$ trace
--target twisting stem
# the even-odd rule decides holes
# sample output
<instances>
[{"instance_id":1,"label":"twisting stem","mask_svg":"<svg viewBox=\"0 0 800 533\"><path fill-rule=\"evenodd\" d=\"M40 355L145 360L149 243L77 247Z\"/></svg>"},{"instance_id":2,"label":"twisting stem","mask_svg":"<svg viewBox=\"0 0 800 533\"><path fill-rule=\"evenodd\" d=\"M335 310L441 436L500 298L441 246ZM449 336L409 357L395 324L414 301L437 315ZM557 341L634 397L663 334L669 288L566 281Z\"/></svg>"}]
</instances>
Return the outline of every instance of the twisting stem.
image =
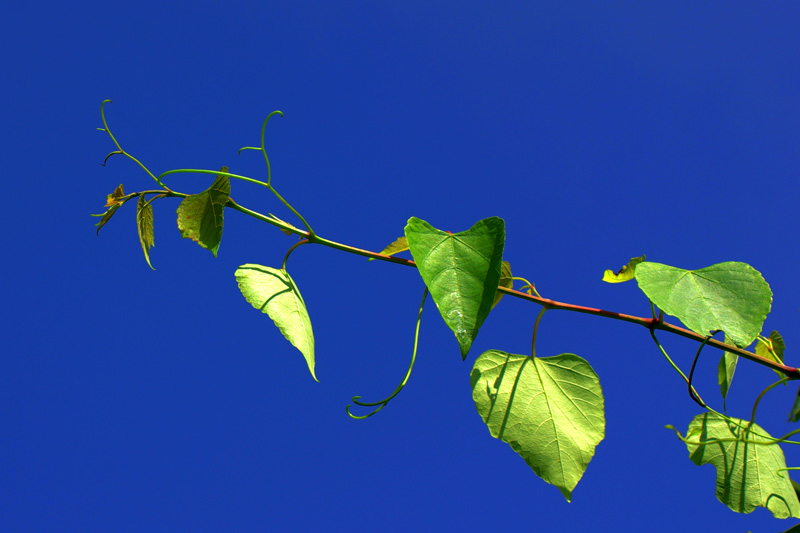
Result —
<instances>
[{"instance_id":1,"label":"twisting stem","mask_svg":"<svg viewBox=\"0 0 800 533\"><path fill-rule=\"evenodd\" d=\"M680 368L677 366L667 353L655 335L655 329L651 329L650 332L652 337L662 354L667 360L670 365L678 372L690 388L690 394L693 400L704 408L708 409L708 407L691 384L690 381Z\"/></svg>"},{"instance_id":2,"label":"twisting stem","mask_svg":"<svg viewBox=\"0 0 800 533\"><path fill-rule=\"evenodd\" d=\"M534 325L532 337L532 342L531 357L534 358L536 357L536 342L539 324L542 317L547 310L547 307L543 307L537 317Z\"/></svg>"},{"instance_id":3,"label":"twisting stem","mask_svg":"<svg viewBox=\"0 0 800 533\"><path fill-rule=\"evenodd\" d=\"M777 386L787 382L789 378L785 377L768 386L761 392L754 403L752 411L750 423L755 423L756 416L756 412L759 404L761 400L767 392Z\"/></svg>"},{"instance_id":4,"label":"twisting stem","mask_svg":"<svg viewBox=\"0 0 800 533\"><path fill-rule=\"evenodd\" d=\"M358 419L365 419L375 414L381 410L403 389L407 382L413 369L417 353L419 332L422 312L426 298L428 294L428 290L426 286L423 294L418 313L415 332L414 343L411 361L408 369L402 381L390 396L377 402L359 402L361 396L354 396L351 401L357 405L367 407L378 407L370 413L361 416L353 415L350 411L350 405L346 405L346 412L351 418Z\"/></svg>"},{"instance_id":5,"label":"twisting stem","mask_svg":"<svg viewBox=\"0 0 800 533\"><path fill-rule=\"evenodd\" d=\"M701 407L707 407L704 403L700 398L695 396L695 392L693 386L692 387L693 376L700 354L703 348L707 343L719 330L716 330L709 335L708 335L704 341L702 342L697 351L690 370L688 382L687 384L690 397L697 403L701 405Z\"/></svg>"},{"instance_id":6,"label":"twisting stem","mask_svg":"<svg viewBox=\"0 0 800 533\"><path fill-rule=\"evenodd\" d=\"M302 245L310 243L308 239L303 239L291 246L287 252L284 258L282 266L282 270L286 271L286 265L290 255L297 248Z\"/></svg>"}]
</instances>

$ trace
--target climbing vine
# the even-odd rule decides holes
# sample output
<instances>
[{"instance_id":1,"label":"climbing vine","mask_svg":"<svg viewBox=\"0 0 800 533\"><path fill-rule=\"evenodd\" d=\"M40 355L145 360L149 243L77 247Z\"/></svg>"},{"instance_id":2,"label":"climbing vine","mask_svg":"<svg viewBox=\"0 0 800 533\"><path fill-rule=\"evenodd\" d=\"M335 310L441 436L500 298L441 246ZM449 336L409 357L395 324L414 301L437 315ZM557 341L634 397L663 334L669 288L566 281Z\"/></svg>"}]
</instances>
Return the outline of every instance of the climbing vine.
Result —
<instances>
[{"instance_id":1,"label":"climbing vine","mask_svg":"<svg viewBox=\"0 0 800 533\"><path fill-rule=\"evenodd\" d=\"M536 336L546 310L558 309L629 322L646 328L659 352L685 383L689 396L702 410L683 433L667 425L686 446L691 460L699 466L710 462L717 470L716 496L733 511L747 514L759 506L769 509L776 518L800 517L800 504L780 446L800 444L794 437L800 428L777 438L755 423L759 401L776 386L800 378L800 370L783 364L784 342L777 330L765 335L762 327L772 305L772 290L759 272L745 263L726 262L691 271L634 257L618 271L606 270L602 280L609 283L635 282L651 305L651 316L641 317L542 298L531 281L512 275L511 265L503 259L506 226L500 217L487 218L460 232L441 231L423 220L411 216L401 236L379 253L322 238L274 186L264 140L268 120L282 112L274 111L263 122L259 146L245 146L238 151L260 151L266 163L266 182L230 172L225 165L219 170L173 168L157 175L119 145L105 118L106 100L101 104L102 128L117 148L106 156L103 166L116 154L137 162L158 187L126 193L122 184L107 195L105 212L98 214L97 233L122 206L136 198L136 223L145 261L152 268L150 251L154 243L153 208L164 199L178 198L177 225L183 237L193 240L216 256L222 239L225 213L233 209L300 238L286 252L279 267L244 263L233 275L246 302L268 316L303 357L315 381L315 343L311 320L300 290L286 267L290 257L300 246L313 244L417 269L425 286L418 309L413 350L408 370L396 389L384 399L366 402L356 395L345 412L354 419L365 419L378 413L407 385L416 359L423 308L429 295L456 339L462 359L466 359L485 319L504 296L518 297L542 307L532 327L531 354L514 354L493 348L477 357L470 375L473 400L491 435L509 444L541 479L557 487L568 501L605 435L604 399L600 379L587 360L570 352L546 357L536 352ZM725 406L740 356L773 370L780 378L757 397L748 420L726 415ZM266 188L297 217L300 227L236 203L231 197L231 179ZM693 385L694 369L702 351L710 346L722 352L717 373L723 410L714 410ZM658 339L663 332L695 340L699 346L688 374L675 363ZM184 173L207 174L215 179L203 193L189 195L170 188L163 179ZM800 399L789 411L790 422L800 420ZM679 320L685 328L666 321L669 317ZM413 259L396 257L407 250Z\"/></svg>"}]
</instances>

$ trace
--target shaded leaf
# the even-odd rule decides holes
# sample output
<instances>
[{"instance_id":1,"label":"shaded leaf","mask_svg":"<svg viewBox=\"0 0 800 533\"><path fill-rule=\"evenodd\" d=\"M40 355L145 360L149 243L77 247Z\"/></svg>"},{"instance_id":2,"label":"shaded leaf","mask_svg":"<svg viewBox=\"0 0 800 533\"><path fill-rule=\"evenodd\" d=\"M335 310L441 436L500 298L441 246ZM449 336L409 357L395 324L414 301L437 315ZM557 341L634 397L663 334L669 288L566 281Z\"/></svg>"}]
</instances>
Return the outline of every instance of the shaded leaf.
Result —
<instances>
[{"instance_id":1,"label":"shaded leaf","mask_svg":"<svg viewBox=\"0 0 800 533\"><path fill-rule=\"evenodd\" d=\"M718 367L718 381L723 399L723 408L725 409L727 394L728 394L738 361L738 354L731 352L725 351L720 360ZM727 345L732 343L726 334L724 341Z\"/></svg>"},{"instance_id":2,"label":"shaded leaf","mask_svg":"<svg viewBox=\"0 0 800 533\"><path fill-rule=\"evenodd\" d=\"M788 420L792 422L797 422L800 418L800 388L798 388L798 392L796 396L795 401L791 410L789 416Z\"/></svg>"},{"instance_id":3,"label":"shaded leaf","mask_svg":"<svg viewBox=\"0 0 800 533\"><path fill-rule=\"evenodd\" d=\"M505 287L509 289L513 287L513 277L510 266L510 263L506 261L502 261L501 266L501 275L499 283L499 286ZM492 309L498 304L504 295L504 293L500 292L496 292L495 298L492 305Z\"/></svg>"},{"instance_id":4,"label":"shaded leaf","mask_svg":"<svg viewBox=\"0 0 800 533\"><path fill-rule=\"evenodd\" d=\"M746 347L756 338L771 307L772 293L768 285L759 272L747 264L738 262L727 262L692 271L651 262L643 262L636 266L635 277L639 286L651 301L666 313L679 319L691 330L702 335L708 335L711 330L722 330L738 347Z\"/></svg>"},{"instance_id":5,"label":"shaded leaf","mask_svg":"<svg viewBox=\"0 0 800 533\"><path fill-rule=\"evenodd\" d=\"M493 217L481 220L468 230L454 234L436 229L423 220L412 216L405 228L405 233L410 250L420 273L446 323L454 333L459 343L462 359L466 358L472 343L492 307L501 275L501 265L505 236L504 223L501 218Z\"/></svg>"},{"instance_id":6,"label":"shaded leaf","mask_svg":"<svg viewBox=\"0 0 800 533\"><path fill-rule=\"evenodd\" d=\"M409 250L407 243L407 240L405 236L401 236L385 248L379 253L391 256L404 251ZM376 260L373 258L369 258L368 261Z\"/></svg>"},{"instance_id":7,"label":"shaded leaf","mask_svg":"<svg viewBox=\"0 0 800 533\"><path fill-rule=\"evenodd\" d=\"M270 317L282 333L303 355L313 378L318 381L315 374L314 336L309 316L303 299L295 283L287 271L254 264L245 264L236 269L235 276L242 294L249 303Z\"/></svg>"},{"instance_id":8,"label":"shaded leaf","mask_svg":"<svg viewBox=\"0 0 800 533\"><path fill-rule=\"evenodd\" d=\"M209 249L216 258L223 231L223 211L230 194L230 182L228 176L218 175L210 188L199 194L188 196L182 201L177 210L178 220L178 226L183 238L190 238L204 248ZM228 172L228 167L222 167L221 172Z\"/></svg>"},{"instance_id":9,"label":"shaded leaf","mask_svg":"<svg viewBox=\"0 0 800 533\"><path fill-rule=\"evenodd\" d=\"M139 195L137 206L137 226L139 238L144 254L146 260L151 269L155 270L150 261L149 254L149 249L154 246L154 233L153 212L152 203L145 201L145 195Z\"/></svg>"},{"instance_id":10,"label":"shaded leaf","mask_svg":"<svg viewBox=\"0 0 800 533\"><path fill-rule=\"evenodd\" d=\"M470 376L474 400L479 413L487 425L492 436L509 444L543 480L556 486L568 501L594 454L596 447L605 435L604 400L598 377L587 361L573 354L564 354L547 358L537 358L491 350L482 354L476 361Z\"/></svg>"},{"instance_id":11,"label":"shaded leaf","mask_svg":"<svg viewBox=\"0 0 800 533\"><path fill-rule=\"evenodd\" d=\"M101 220L95 225L97 228L96 233L98 236L100 230L112 217L120 206L124 203L120 198L124 197L123 184L120 184L111 194L107 195L107 201L105 207L110 208L103 214ZM95 216L100 216L102 215L92 215Z\"/></svg>"},{"instance_id":12,"label":"shaded leaf","mask_svg":"<svg viewBox=\"0 0 800 533\"><path fill-rule=\"evenodd\" d=\"M609 283L621 283L633 279L636 265L645 261L645 255L641 255L643 256L631 258L628 263L615 273L611 270L605 270L604 275L602 280Z\"/></svg>"},{"instance_id":13,"label":"shaded leaf","mask_svg":"<svg viewBox=\"0 0 800 533\"><path fill-rule=\"evenodd\" d=\"M782 469L786 468L785 457L779 445L770 439L770 435L761 427L744 420L732 418L730 423L716 413L705 413L694 418L689 426L685 441L692 461L697 465L712 464L716 469L716 497L735 512L750 513L757 507L767 507L776 518L800 517L800 504L789 477Z\"/></svg>"},{"instance_id":14,"label":"shaded leaf","mask_svg":"<svg viewBox=\"0 0 800 533\"><path fill-rule=\"evenodd\" d=\"M755 353L760 356L773 361L783 364L783 356L785 349L785 344L783 338L777 331L773 330L767 338L758 338L755 348ZM786 376L781 372L773 369L774 372L781 378ZM784 385L788 385L787 381Z\"/></svg>"}]
</instances>

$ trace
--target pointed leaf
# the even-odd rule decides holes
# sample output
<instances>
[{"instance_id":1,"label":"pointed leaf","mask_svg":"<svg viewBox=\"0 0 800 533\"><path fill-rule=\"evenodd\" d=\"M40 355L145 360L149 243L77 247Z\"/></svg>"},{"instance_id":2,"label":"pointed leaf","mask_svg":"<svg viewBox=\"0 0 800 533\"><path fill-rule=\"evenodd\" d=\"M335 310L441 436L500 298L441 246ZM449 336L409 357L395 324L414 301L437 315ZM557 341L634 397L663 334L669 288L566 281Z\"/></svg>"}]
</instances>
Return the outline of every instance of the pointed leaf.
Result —
<instances>
[{"instance_id":1,"label":"pointed leaf","mask_svg":"<svg viewBox=\"0 0 800 533\"><path fill-rule=\"evenodd\" d=\"M787 472L780 470L786 468L785 458L780 446L772 440L769 434L761 427L744 420L732 418L730 423L717 413L705 413L694 418L687 431L686 441L691 460L697 465L712 464L716 469L716 495L720 501L737 513L750 513L757 507L767 507L776 518L800 517L800 505Z\"/></svg>"},{"instance_id":2,"label":"pointed leaf","mask_svg":"<svg viewBox=\"0 0 800 533\"><path fill-rule=\"evenodd\" d=\"M738 354L727 351L723 353L718 366L718 381L723 399L723 407L725 410L727 395L729 391L738 361ZM724 341L727 345L733 343L726 334Z\"/></svg>"},{"instance_id":3,"label":"pointed leaf","mask_svg":"<svg viewBox=\"0 0 800 533\"><path fill-rule=\"evenodd\" d=\"M746 347L756 338L771 307L772 293L768 285L759 272L747 264L738 262L727 262L692 271L651 262L643 262L636 266L635 277L639 286L651 301L666 313L679 319L690 329L701 335L706 335L713 330L722 330L738 347Z\"/></svg>"},{"instance_id":4,"label":"pointed leaf","mask_svg":"<svg viewBox=\"0 0 800 533\"><path fill-rule=\"evenodd\" d=\"M568 501L594 454L596 447L605 435L604 400L598 378L588 362L574 354L564 354L547 358L536 358L490 350L482 354L476 361L470 376L474 399L477 409L493 436L509 444L543 480L556 486Z\"/></svg>"},{"instance_id":5,"label":"pointed leaf","mask_svg":"<svg viewBox=\"0 0 800 533\"><path fill-rule=\"evenodd\" d=\"M249 303L269 316L283 334L303 355L313 378L318 381L315 375L315 367L314 338L310 320L304 301L296 285L290 275L284 270L253 264L245 264L236 269L235 276L242 294Z\"/></svg>"},{"instance_id":6,"label":"pointed leaf","mask_svg":"<svg viewBox=\"0 0 800 533\"><path fill-rule=\"evenodd\" d=\"M799 388L792 408L790 412L788 420L792 422L798 422L800 419L800 388Z\"/></svg>"},{"instance_id":7,"label":"pointed leaf","mask_svg":"<svg viewBox=\"0 0 800 533\"><path fill-rule=\"evenodd\" d=\"M412 217L405 228L405 233L410 250L422 277L444 320L454 333L459 343L462 359L466 358L472 343L492 307L500 280L502 258L505 236L504 223L501 218L493 217L481 220L468 230L454 234L436 229L423 220Z\"/></svg>"},{"instance_id":8,"label":"pointed leaf","mask_svg":"<svg viewBox=\"0 0 800 533\"><path fill-rule=\"evenodd\" d=\"M604 275L602 280L609 283L621 283L633 279L636 265L645 261L645 255L641 255L643 256L631 258L628 263L615 273L611 270L605 270Z\"/></svg>"},{"instance_id":9,"label":"pointed leaf","mask_svg":"<svg viewBox=\"0 0 800 533\"><path fill-rule=\"evenodd\" d=\"M104 214L100 215L91 215L94 216L102 216L101 220L95 225L97 227L96 234L98 235L101 228L112 218L116 211L123 203L120 198L124 197L123 184L120 184L111 194L107 195L107 201L105 205L108 208Z\"/></svg>"},{"instance_id":10,"label":"pointed leaf","mask_svg":"<svg viewBox=\"0 0 800 533\"><path fill-rule=\"evenodd\" d=\"M759 337L756 344L755 349L756 354L770 360L783 364L783 356L785 349L785 344L782 337L777 331L773 330L767 338L763 338ZM781 378L786 377L783 373L773 369L774 372ZM788 386L788 381L783 384Z\"/></svg>"},{"instance_id":11,"label":"pointed leaf","mask_svg":"<svg viewBox=\"0 0 800 533\"><path fill-rule=\"evenodd\" d=\"M385 248L379 253L391 256L404 251L408 250L407 240L405 236L401 236ZM373 257L367 260L370 261L375 260Z\"/></svg>"},{"instance_id":12,"label":"pointed leaf","mask_svg":"<svg viewBox=\"0 0 800 533\"><path fill-rule=\"evenodd\" d=\"M202 247L210 250L216 258L223 231L223 211L230 194L230 186L229 177L219 174L210 188L200 194L188 196L182 201L177 210L178 220L178 226L183 238L189 238L195 241ZM228 172L228 167L222 167L221 172Z\"/></svg>"},{"instance_id":13,"label":"pointed leaf","mask_svg":"<svg viewBox=\"0 0 800 533\"><path fill-rule=\"evenodd\" d=\"M511 270L510 263L506 261L502 261L501 268L501 275L499 283L499 287L500 286L508 288L513 288L513 276ZM492 309L498 304L504 295L504 293L497 291L492 305Z\"/></svg>"},{"instance_id":14,"label":"pointed leaf","mask_svg":"<svg viewBox=\"0 0 800 533\"><path fill-rule=\"evenodd\" d=\"M154 246L154 231L152 203L145 200L145 195L139 195L137 206L137 226L139 238L144 254L146 260L151 269L155 270L150 261L149 254L149 249Z\"/></svg>"}]
</instances>

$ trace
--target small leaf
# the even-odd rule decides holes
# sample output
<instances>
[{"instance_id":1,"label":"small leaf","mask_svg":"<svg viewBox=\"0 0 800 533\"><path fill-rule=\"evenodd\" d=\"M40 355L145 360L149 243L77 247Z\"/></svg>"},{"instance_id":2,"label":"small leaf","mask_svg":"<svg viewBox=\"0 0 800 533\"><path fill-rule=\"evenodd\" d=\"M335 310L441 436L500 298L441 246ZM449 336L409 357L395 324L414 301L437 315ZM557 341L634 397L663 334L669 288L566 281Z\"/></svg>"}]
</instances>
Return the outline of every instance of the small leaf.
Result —
<instances>
[{"instance_id":1,"label":"small leaf","mask_svg":"<svg viewBox=\"0 0 800 533\"><path fill-rule=\"evenodd\" d=\"M510 266L510 263L506 261L502 261L501 268L501 275L499 283L499 286L505 287L509 289L513 287L513 278ZM498 291L495 296L494 301L492 305L492 309L498 304L504 295L504 293Z\"/></svg>"},{"instance_id":2,"label":"small leaf","mask_svg":"<svg viewBox=\"0 0 800 533\"><path fill-rule=\"evenodd\" d=\"M785 349L785 344L781 336L777 331L773 330L767 338L758 338L755 348L755 353L760 356L778 363L783 364L783 356ZM774 372L781 378L786 377L783 373L773 369ZM788 386L788 381L783 384Z\"/></svg>"},{"instance_id":3,"label":"small leaf","mask_svg":"<svg viewBox=\"0 0 800 533\"><path fill-rule=\"evenodd\" d=\"M401 236L392 243L385 248L379 253L391 256L404 251L409 250L407 243L407 240L405 236ZM373 257L367 260L370 261L375 260Z\"/></svg>"},{"instance_id":4,"label":"small leaf","mask_svg":"<svg viewBox=\"0 0 800 533\"><path fill-rule=\"evenodd\" d=\"M587 361L573 354L563 354L546 358L537 358L491 350L482 354L476 361L470 376L476 408L487 425L492 436L509 444L543 480L556 486L568 501L594 454L596 447L605 435L604 400L598 377Z\"/></svg>"},{"instance_id":5,"label":"small leaf","mask_svg":"<svg viewBox=\"0 0 800 533\"><path fill-rule=\"evenodd\" d=\"M111 194L107 195L107 201L105 205L109 209L103 214L101 220L95 225L97 228L96 233L98 236L100 230L112 217L120 206L124 203L120 199L124 197L123 186L121 183ZM100 216L102 215L91 215L94 216Z\"/></svg>"},{"instance_id":6,"label":"small leaf","mask_svg":"<svg viewBox=\"0 0 800 533\"><path fill-rule=\"evenodd\" d=\"M422 220L412 216L405 228L408 245L422 277L444 320L454 333L459 343L462 359L466 358L472 343L492 307L499 284L505 235L504 222L501 218L493 217L479 221L472 228L455 234L439 230Z\"/></svg>"},{"instance_id":7,"label":"small leaf","mask_svg":"<svg viewBox=\"0 0 800 533\"><path fill-rule=\"evenodd\" d=\"M798 388L798 392L796 396L795 401L791 410L789 416L788 420L792 422L798 422L800 419L800 388Z\"/></svg>"},{"instance_id":8,"label":"small leaf","mask_svg":"<svg viewBox=\"0 0 800 533\"><path fill-rule=\"evenodd\" d=\"M785 458L781 448L764 429L745 420L730 418L731 422L716 413L706 413L695 417L689 426L685 441L692 461L697 465L712 464L716 469L716 497L735 512L750 513L757 507L766 507L777 518L800 517L800 504L786 472L781 470L786 468Z\"/></svg>"},{"instance_id":9,"label":"small leaf","mask_svg":"<svg viewBox=\"0 0 800 533\"><path fill-rule=\"evenodd\" d=\"M666 313L679 319L691 330L702 335L708 335L711 330L723 330L737 347L746 347L756 338L771 307L772 293L768 285L759 272L747 264L738 262L727 262L692 271L651 262L643 262L636 266L635 277L640 288L652 302Z\"/></svg>"},{"instance_id":10,"label":"small leaf","mask_svg":"<svg viewBox=\"0 0 800 533\"><path fill-rule=\"evenodd\" d=\"M177 210L178 220L178 226L183 238L190 238L204 248L209 249L216 258L223 231L223 211L230 194L230 186L229 177L219 174L210 188L199 194L188 196L182 201ZM228 167L222 167L220 172L228 172Z\"/></svg>"},{"instance_id":11,"label":"small leaf","mask_svg":"<svg viewBox=\"0 0 800 533\"><path fill-rule=\"evenodd\" d=\"M287 271L254 264L245 264L236 269L235 276L242 294L249 303L270 317L282 333L303 355L313 378L318 381L315 375L314 337L309 316L303 299L295 283Z\"/></svg>"},{"instance_id":12,"label":"small leaf","mask_svg":"<svg viewBox=\"0 0 800 533\"><path fill-rule=\"evenodd\" d=\"M286 225L292 228L297 229L296 227L280 219L274 215L270 213L269 212L269 217L276 221ZM287 229L281 228L279 228L281 232L288 236L294 235L293 234L293 232Z\"/></svg>"},{"instance_id":13,"label":"small leaf","mask_svg":"<svg viewBox=\"0 0 800 533\"><path fill-rule=\"evenodd\" d=\"M634 279L635 269L636 265L645 261L645 254L640 257L635 257L630 259L628 263L615 273L611 270L605 270L604 275L602 280L608 283L619 283Z\"/></svg>"},{"instance_id":14,"label":"small leaf","mask_svg":"<svg viewBox=\"0 0 800 533\"><path fill-rule=\"evenodd\" d=\"M738 354L727 351L723 353L718 366L718 381L723 399L723 408L726 409L725 405L726 403L727 395L729 391L738 361ZM732 344L732 343L726 334L725 339L725 344Z\"/></svg>"},{"instance_id":15,"label":"small leaf","mask_svg":"<svg viewBox=\"0 0 800 533\"><path fill-rule=\"evenodd\" d=\"M155 270L150 261L149 254L149 249L154 246L154 233L153 212L152 203L145 200L145 195L139 195L137 206L137 226L139 238L144 254L146 260L151 269Z\"/></svg>"}]
</instances>

